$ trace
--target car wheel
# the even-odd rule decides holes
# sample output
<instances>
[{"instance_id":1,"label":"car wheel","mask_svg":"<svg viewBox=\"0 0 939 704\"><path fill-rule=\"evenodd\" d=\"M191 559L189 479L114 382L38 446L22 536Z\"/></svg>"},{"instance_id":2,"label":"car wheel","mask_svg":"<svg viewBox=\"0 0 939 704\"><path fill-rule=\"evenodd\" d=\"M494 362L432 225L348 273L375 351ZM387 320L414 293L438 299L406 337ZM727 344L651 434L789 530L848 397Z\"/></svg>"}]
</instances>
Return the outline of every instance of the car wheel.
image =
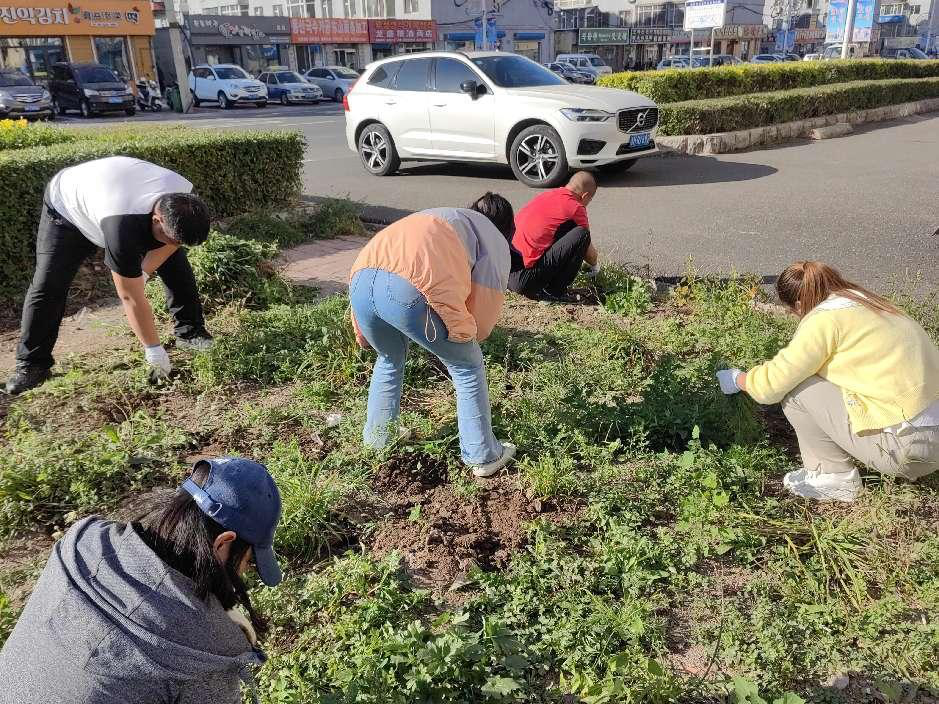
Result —
<instances>
[{"instance_id":1,"label":"car wheel","mask_svg":"<svg viewBox=\"0 0 939 704\"><path fill-rule=\"evenodd\" d=\"M285 91L284 93L281 94L280 99L281 104L287 107L290 103L288 95Z\"/></svg>"},{"instance_id":2,"label":"car wheel","mask_svg":"<svg viewBox=\"0 0 939 704\"><path fill-rule=\"evenodd\" d=\"M265 108L267 105L267 101L262 101L255 104L256 109L257 108Z\"/></svg>"},{"instance_id":3,"label":"car wheel","mask_svg":"<svg viewBox=\"0 0 939 704\"><path fill-rule=\"evenodd\" d=\"M334 98L335 102L340 103L342 102L344 96L344 92L341 88L337 88L334 94Z\"/></svg>"},{"instance_id":4,"label":"car wheel","mask_svg":"<svg viewBox=\"0 0 939 704\"><path fill-rule=\"evenodd\" d=\"M397 171L400 166L400 160L390 134L385 126L379 123L374 123L365 128L359 137L358 146L359 155L365 168L372 174L378 176L387 176Z\"/></svg>"},{"instance_id":5,"label":"car wheel","mask_svg":"<svg viewBox=\"0 0 939 704\"><path fill-rule=\"evenodd\" d=\"M220 109L226 110L231 108L231 102L223 91L219 91L218 96L218 101Z\"/></svg>"},{"instance_id":6,"label":"car wheel","mask_svg":"<svg viewBox=\"0 0 939 704\"><path fill-rule=\"evenodd\" d=\"M560 186L568 176L569 167L561 138L553 128L547 125L534 125L522 131L514 140L510 150L510 163L516 178L527 186L537 188L548 188Z\"/></svg>"},{"instance_id":7,"label":"car wheel","mask_svg":"<svg viewBox=\"0 0 939 704\"><path fill-rule=\"evenodd\" d=\"M127 116L132 117L136 115L136 109L126 109L125 112Z\"/></svg>"},{"instance_id":8,"label":"car wheel","mask_svg":"<svg viewBox=\"0 0 939 704\"><path fill-rule=\"evenodd\" d=\"M53 113L57 113L58 115L65 116L66 114L66 110L61 104L58 100L53 100Z\"/></svg>"},{"instance_id":9,"label":"car wheel","mask_svg":"<svg viewBox=\"0 0 939 704\"><path fill-rule=\"evenodd\" d=\"M82 100L80 104L80 111L83 118L92 118L95 114L87 100Z\"/></svg>"},{"instance_id":10,"label":"car wheel","mask_svg":"<svg viewBox=\"0 0 939 704\"><path fill-rule=\"evenodd\" d=\"M629 159L611 163L599 167L599 170L605 173L613 173L624 172L632 168L638 161L638 159Z\"/></svg>"}]
</instances>

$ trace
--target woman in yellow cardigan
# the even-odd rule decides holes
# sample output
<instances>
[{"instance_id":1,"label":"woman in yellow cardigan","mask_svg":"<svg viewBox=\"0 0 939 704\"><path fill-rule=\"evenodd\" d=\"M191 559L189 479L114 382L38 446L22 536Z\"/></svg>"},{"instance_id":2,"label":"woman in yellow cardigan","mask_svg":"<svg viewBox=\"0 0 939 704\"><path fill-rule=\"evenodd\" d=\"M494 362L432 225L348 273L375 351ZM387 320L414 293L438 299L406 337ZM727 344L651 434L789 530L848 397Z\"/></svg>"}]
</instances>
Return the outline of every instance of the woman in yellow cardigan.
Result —
<instances>
[{"instance_id":1,"label":"woman in yellow cardigan","mask_svg":"<svg viewBox=\"0 0 939 704\"><path fill-rule=\"evenodd\" d=\"M852 502L862 486L854 461L885 474L913 480L939 470L939 349L919 324L896 309L888 300L844 279L837 271L822 262L800 261L784 270L775 285L780 298L801 320L792 341L771 360L745 372L738 369L721 370L716 376L725 395L744 391L761 404L779 403L797 435L804 467L784 475L784 487L798 496L823 500Z\"/></svg>"}]
</instances>

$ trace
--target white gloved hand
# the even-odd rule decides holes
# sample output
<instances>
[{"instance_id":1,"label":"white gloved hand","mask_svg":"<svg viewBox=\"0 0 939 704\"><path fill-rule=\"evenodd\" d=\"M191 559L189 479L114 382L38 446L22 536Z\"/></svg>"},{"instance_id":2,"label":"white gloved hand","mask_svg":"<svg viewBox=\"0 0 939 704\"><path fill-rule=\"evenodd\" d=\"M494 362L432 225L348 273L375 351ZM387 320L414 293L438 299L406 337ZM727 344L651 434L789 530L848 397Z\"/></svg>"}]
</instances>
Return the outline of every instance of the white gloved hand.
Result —
<instances>
[{"instance_id":1,"label":"white gloved hand","mask_svg":"<svg viewBox=\"0 0 939 704\"><path fill-rule=\"evenodd\" d=\"M599 263L588 267L586 274L589 278L594 278L598 275L600 271L600 267Z\"/></svg>"},{"instance_id":2,"label":"white gloved hand","mask_svg":"<svg viewBox=\"0 0 939 704\"><path fill-rule=\"evenodd\" d=\"M151 368L150 374L152 379L159 379L168 377L173 368L168 354L162 345L153 346L145 348L145 357L147 362Z\"/></svg>"},{"instance_id":3,"label":"white gloved hand","mask_svg":"<svg viewBox=\"0 0 939 704\"><path fill-rule=\"evenodd\" d=\"M739 375L743 373L741 369L733 368L734 369L720 370L716 374L722 392L727 395L732 395L741 391L736 382Z\"/></svg>"},{"instance_id":4,"label":"white gloved hand","mask_svg":"<svg viewBox=\"0 0 939 704\"><path fill-rule=\"evenodd\" d=\"M146 285L151 277L146 271L143 271L142 274L143 280L145 285Z\"/></svg>"}]
</instances>

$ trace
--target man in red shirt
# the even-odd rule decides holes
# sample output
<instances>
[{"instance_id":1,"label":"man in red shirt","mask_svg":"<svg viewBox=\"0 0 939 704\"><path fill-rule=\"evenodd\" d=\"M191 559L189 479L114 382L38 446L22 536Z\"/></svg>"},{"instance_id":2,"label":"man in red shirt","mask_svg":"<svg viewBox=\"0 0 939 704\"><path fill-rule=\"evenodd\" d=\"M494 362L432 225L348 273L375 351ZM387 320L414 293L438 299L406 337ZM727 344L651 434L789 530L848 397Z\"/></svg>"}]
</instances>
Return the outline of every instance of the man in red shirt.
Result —
<instances>
[{"instance_id":1,"label":"man in red shirt","mask_svg":"<svg viewBox=\"0 0 939 704\"><path fill-rule=\"evenodd\" d=\"M596 194L597 184L592 174L580 170L573 175L566 186L548 191L537 196L516 214L516 231L512 241L513 249L512 269L509 279L509 289L528 297L552 300L564 300L571 284L585 262L595 274L597 270L598 253L591 243L586 207Z\"/></svg>"}]
</instances>

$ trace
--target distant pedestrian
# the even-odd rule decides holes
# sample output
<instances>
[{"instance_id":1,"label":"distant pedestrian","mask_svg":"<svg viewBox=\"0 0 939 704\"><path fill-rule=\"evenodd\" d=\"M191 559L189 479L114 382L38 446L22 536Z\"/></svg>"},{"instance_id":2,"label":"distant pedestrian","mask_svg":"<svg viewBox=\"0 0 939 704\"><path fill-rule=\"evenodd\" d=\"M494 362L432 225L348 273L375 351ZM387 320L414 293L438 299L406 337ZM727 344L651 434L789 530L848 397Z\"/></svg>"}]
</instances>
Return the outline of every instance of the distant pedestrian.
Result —
<instances>
[{"instance_id":1,"label":"distant pedestrian","mask_svg":"<svg viewBox=\"0 0 939 704\"><path fill-rule=\"evenodd\" d=\"M743 390L762 404L782 403L783 411L797 434L804 467L784 475L784 486L795 495L822 500L854 501L862 485L856 463L886 474L913 480L939 470L939 349L922 327L886 299L843 278L835 269L817 261L800 261L784 270L775 284L780 300L802 319L791 342L771 360L745 373L736 368L717 372L721 389L728 395Z\"/></svg>"},{"instance_id":2,"label":"distant pedestrian","mask_svg":"<svg viewBox=\"0 0 939 704\"><path fill-rule=\"evenodd\" d=\"M210 221L208 206L191 192L194 185L177 173L142 160L120 156L89 161L57 172L45 189L37 238L35 272L23 306L20 342L16 354L16 370L6 385L7 393L18 394L41 384L49 377L54 361L52 354L66 306L67 292L82 262L100 248L104 249L104 262L111 274L130 326L145 349L145 356L153 376L167 376L172 368L168 354L162 345L144 287L148 278L156 273L165 285L167 305L174 318L177 346L198 350L207 350L213 341L206 329L196 281L183 246L202 244L208 236Z\"/></svg>"},{"instance_id":3,"label":"distant pedestrian","mask_svg":"<svg viewBox=\"0 0 939 704\"><path fill-rule=\"evenodd\" d=\"M281 582L281 572L271 547L281 511L280 493L264 466L242 458L218 458L197 463L190 478L172 495L155 500L151 510L138 521L122 524L92 517L77 522L56 545L18 621L0 653L0 673L4 674L0 702L7 704L241 704L241 683L253 686L252 668L266 659L256 645L267 624L254 610L241 575L253 564L262 582L271 588Z\"/></svg>"},{"instance_id":4,"label":"distant pedestrian","mask_svg":"<svg viewBox=\"0 0 939 704\"><path fill-rule=\"evenodd\" d=\"M585 263L592 275L598 272L598 252L592 243L587 208L597 192L597 184L593 175L586 171L579 171L573 175L567 185L538 195L520 210L516 217L516 230L512 242L514 248L512 269L509 280L509 289L531 298L555 301L569 300L569 288Z\"/></svg>"}]
</instances>

